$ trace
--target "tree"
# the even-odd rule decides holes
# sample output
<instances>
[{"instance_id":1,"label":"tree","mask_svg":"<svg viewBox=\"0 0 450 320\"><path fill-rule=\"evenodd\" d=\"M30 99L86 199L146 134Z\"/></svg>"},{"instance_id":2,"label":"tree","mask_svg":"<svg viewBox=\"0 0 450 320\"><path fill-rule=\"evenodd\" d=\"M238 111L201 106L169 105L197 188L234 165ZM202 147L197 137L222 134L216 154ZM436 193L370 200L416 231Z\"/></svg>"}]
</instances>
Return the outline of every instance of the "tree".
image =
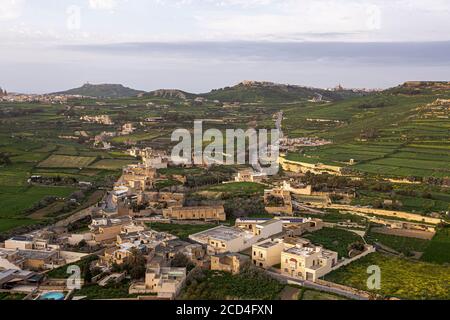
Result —
<instances>
[{"instance_id":1,"label":"tree","mask_svg":"<svg viewBox=\"0 0 450 320\"><path fill-rule=\"evenodd\" d=\"M8 165L12 164L12 162L10 158L9 154L2 152L0 154L0 165Z\"/></svg>"},{"instance_id":2,"label":"tree","mask_svg":"<svg viewBox=\"0 0 450 320\"><path fill-rule=\"evenodd\" d=\"M131 254L126 263L124 264L122 269L128 272L130 275L132 279L136 280L140 279L144 277L146 272L146 259L142 252L139 250L135 248L131 249Z\"/></svg>"},{"instance_id":3,"label":"tree","mask_svg":"<svg viewBox=\"0 0 450 320\"><path fill-rule=\"evenodd\" d=\"M190 268L194 265L193 264L190 260L185 254L181 253L177 253L174 257L171 262L171 267L178 267L182 268L183 267Z\"/></svg>"},{"instance_id":4,"label":"tree","mask_svg":"<svg viewBox=\"0 0 450 320\"><path fill-rule=\"evenodd\" d=\"M361 252L365 250L365 247L363 243L361 242L355 242L351 244L348 247L348 251L353 251L351 250L359 251Z\"/></svg>"},{"instance_id":5,"label":"tree","mask_svg":"<svg viewBox=\"0 0 450 320\"><path fill-rule=\"evenodd\" d=\"M92 281L92 273L90 267L91 266L87 266L85 269L84 274L84 279L85 283L91 283Z\"/></svg>"}]
</instances>

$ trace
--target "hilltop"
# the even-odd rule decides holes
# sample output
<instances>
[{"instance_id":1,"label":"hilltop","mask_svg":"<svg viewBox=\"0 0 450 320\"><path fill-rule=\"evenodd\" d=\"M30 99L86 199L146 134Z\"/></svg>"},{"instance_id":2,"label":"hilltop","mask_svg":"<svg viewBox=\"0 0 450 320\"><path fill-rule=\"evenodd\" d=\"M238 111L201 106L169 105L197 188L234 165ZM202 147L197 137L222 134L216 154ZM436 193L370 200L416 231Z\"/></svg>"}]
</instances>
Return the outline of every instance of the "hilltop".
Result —
<instances>
[{"instance_id":1,"label":"hilltop","mask_svg":"<svg viewBox=\"0 0 450 320\"><path fill-rule=\"evenodd\" d=\"M234 86L218 89L201 95L211 100L218 100L226 102L290 102L314 99L320 98L324 100L334 101L357 96L361 96L365 94L364 92L340 88L333 90L329 90L302 86L294 85L271 83L273 82L244 81Z\"/></svg>"},{"instance_id":2,"label":"hilltop","mask_svg":"<svg viewBox=\"0 0 450 320\"><path fill-rule=\"evenodd\" d=\"M397 94L414 95L426 94L443 93L450 91L450 81L408 81L394 88L391 88L385 91L387 93Z\"/></svg>"},{"instance_id":3,"label":"hilltop","mask_svg":"<svg viewBox=\"0 0 450 320\"><path fill-rule=\"evenodd\" d=\"M174 99L178 99L183 100L192 99L196 97L196 95L191 93L186 92L181 90L173 89L160 89L158 90L152 91L144 94L143 96L149 97L149 96L165 98Z\"/></svg>"},{"instance_id":4,"label":"hilltop","mask_svg":"<svg viewBox=\"0 0 450 320\"><path fill-rule=\"evenodd\" d=\"M86 96L98 98L114 98L133 97L146 92L137 90L126 87L120 84L92 84L86 83L82 87L71 89L66 91L54 93L54 94L58 94L77 95Z\"/></svg>"}]
</instances>

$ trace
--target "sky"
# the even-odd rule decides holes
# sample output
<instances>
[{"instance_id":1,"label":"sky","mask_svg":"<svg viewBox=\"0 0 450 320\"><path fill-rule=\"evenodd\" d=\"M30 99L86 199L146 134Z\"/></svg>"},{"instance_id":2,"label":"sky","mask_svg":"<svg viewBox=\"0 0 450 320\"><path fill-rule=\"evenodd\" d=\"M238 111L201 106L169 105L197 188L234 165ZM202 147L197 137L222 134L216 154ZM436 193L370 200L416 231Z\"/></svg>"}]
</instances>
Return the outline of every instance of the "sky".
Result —
<instances>
[{"instance_id":1,"label":"sky","mask_svg":"<svg viewBox=\"0 0 450 320\"><path fill-rule=\"evenodd\" d=\"M165 0L0 0L0 86L12 92L46 93L77 87L85 83L117 83L147 91L163 88L176 88L198 93L248 80L268 81L326 88L341 84L347 87L385 88L394 86L408 80L450 80L450 0Z\"/></svg>"}]
</instances>

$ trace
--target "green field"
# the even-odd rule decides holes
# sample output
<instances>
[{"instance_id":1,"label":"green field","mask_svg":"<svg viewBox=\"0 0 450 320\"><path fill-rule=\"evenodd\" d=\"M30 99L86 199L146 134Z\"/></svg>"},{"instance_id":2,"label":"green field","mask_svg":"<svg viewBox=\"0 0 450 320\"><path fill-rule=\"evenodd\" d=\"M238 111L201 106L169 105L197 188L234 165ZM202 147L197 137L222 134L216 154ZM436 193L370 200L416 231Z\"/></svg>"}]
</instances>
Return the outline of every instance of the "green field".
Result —
<instances>
[{"instance_id":1,"label":"green field","mask_svg":"<svg viewBox=\"0 0 450 320\"><path fill-rule=\"evenodd\" d=\"M12 293L0 292L0 300L23 300L26 296L26 294Z\"/></svg>"},{"instance_id":2,"label":"green field","mask_svg":"<svg viewBox=\"0 0 450 320\"><path fill-rule=\"evenodd\" d=\"M338 252L338 258L348 257L348 246L356 242L363 242L362 238L358 235L352 232L344 230L338 229L328 228L324 228L320 230L313 233L307 234L302 237L309 239L313 244L317 245L321 245L327 249Z\"/></svg>"},{"instance_id":3,"label":"green field","mask_svg":"<svg viewBox=\"0 0 450 320\"><path fill-rule=\"evenodd\" d=\"M67 265L54 269L47 273L47 276L52 279L67 279L71 274L67 273L67 271L69 266ZM86 256L84 257L80 260L72 264L73 265L80 267L81 273L82 275L90 265L94 261L98 260L98 257L94 255L89 255L91 256Z\"/></svg>"},{"instance_id":4,"label":"green field","mask_svg":"<svg viewBox=\"0 0 450 320\"><path fill-rule=\"evenodd\" d=\"M152 229L156 231L169 233L178 237L181 239L188 239L190 235L204 231L215 227L214 225L208 224L172 224L156 223L152 223L147 225Z\"/></svg>"},{"instance_id":5,"label":"green field","mask_svg":"<svg viewBox=\"0 0 450 320\"><path fill-rule=\"evenodd\" d=\"M125 280L120 283L116 284L110 284L104 287L102 287L96 284L90 284L83 286L81 290L76 290L74 294L76 296L84 296L86 300L109 299L115 299L136 298L136 295L129 295L129 288L131 284L130 281Z\"/></svg>"},{"instance_id":6,"label":"green field","mask_svg":"<svg viewBox=\"0 0 450 320\"><path fill-rule=\"evenodd\" d=\"M43 168L81 168L88 167L95 159L95 157L82 157L76 156L56 155L52 155L47 159L39 163L38 167Z\"/></svg>"},{"instance_id":7,"label":"green field","mask_svg":"<svg viewBox=\"0 0 450 320\"><path fill-rule=\"evenodd\" d=\"M112 139L113 142L118 143L132 142L136 142L152 140L156 138L162 134L160 133L135 133L133 134L116 137Z\"/></svg>"},{"instance_id":8,"label":"green field","mask_svg":"<svg viewBox=\"0 0 450 320\"><path fill-rule=\"evenodd\" d=\"M238 275L233 275L224 272L206 271L205 276L194 284L188 285L183 292L181 296L181 300L232 300L236 299L255 300L272 300L277 299L284 285L266 275L263 271L251 269L251 271L244 271Z\"/></svg>"},{"instance_id":9,"label":"green field","mask_svg":"<svg viewBox=\"0 0 450 320\"><path fill-rule=\"evenodd\" d=\"M89 168L104 170L120 170L124 167L131 164L136 163L136 161L134 160L125 160L109 159L105 159L94 163Z\"/></svg>"},{"instance_id":10,"label":"green field","mask_svg":"<svg viewBox=\"0 0 450 320\"><path fill-rule=\"evenodd\" d=\"M430 242L425 251L421 259L424 261L436 263L443 263L450 264L450 227L446 227L438 230L434 238Z\"/></svg>"},{"instance_id":11,"label":"green field","mask_svg":"<svg viewBox=\"0 0 450 320\"><path fill-rule=\"evenodd\" d=\"M368 291L367 284L368 277L367 268L374 265L380 267L381 271L381 290L371 292L390 297L395 297L403 299L423 300L424 299L439 299L446 300L450 299L450 274L448 271L448 266L443 266L422 262L417 262L378 253L374 253L361 259L326 276L325 280L334 282Z\"/></svg>"},{"instance_id":12,"label":"green field","mask_svg":"<svg viewBox=\"0 0 450 320\"><path fill-rule=\"evenodd\" d=\"M2 205L0 208L0 217L7 218L15 218L20 217L24 210L29 208L43 198L47 196L66 197L76 190L68 187L45 187L31 186L29 187L0 187L0 196L2 199Z\"/></svg>"},{"instance_id":13,"label":"green field","mask_svg":"<svg viewBox=\"0 0 450 320\"><path fill-rule=\"evenodd\" d=\"M422 252L426 251L431 241L421 239L404 237L384 234L380 233L373 232L369 232L366 236L366 240L370 243L380 243L405 255L409 255L413 252Z\"/></svg>"},{"instance_id":14,"label":"green field","mask_svg":"<svg viewBox=\"0 0 450 320\"><path fill-rule=\"evenodd\" d=\"M334 294L324 292L308 289L303 289L300 295L299 300L310 301L325 301L330 300L334 301L339 300L349 300L344 297L339 296Z\"/></svg>"},{"instance_id":15,"label":"green field","mask_svg":"<svg viewBox=\"0 0 450 320\"><path fill-rule=\"evenodd\" d=\"M219 192L237 194L249 194L247 195L258 194L263 195L265 190L266 186L258 183L246 182L237 182L235 183L227 183L211 187L205 188L204 192L205 191L214 192Z\"/></svg>"},{"instance_id":16,"label":"green field","mask_svg":"<svg viewBox=\"0 0 450 320\"><path fill-rule=\"evenodd\" d=\"M0 218L0 233L10 230L20 227L25 226L36 224L36 221L32 219L16 219L4 218Z\"/></svg>"}]
</instances>

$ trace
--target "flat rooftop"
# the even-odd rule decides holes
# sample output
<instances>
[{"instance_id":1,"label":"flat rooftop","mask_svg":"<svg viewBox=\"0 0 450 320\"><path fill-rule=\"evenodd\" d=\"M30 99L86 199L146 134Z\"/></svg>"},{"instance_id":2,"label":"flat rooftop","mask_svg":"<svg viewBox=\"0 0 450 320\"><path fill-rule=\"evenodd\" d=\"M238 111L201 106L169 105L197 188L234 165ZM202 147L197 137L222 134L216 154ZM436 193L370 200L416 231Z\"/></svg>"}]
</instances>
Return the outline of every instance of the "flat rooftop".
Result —
<instances>
[{"instance_id":1,"label":"flat rooftop","mask_svg":"<svg viewBox=\"0 0 450 320\"><path fill-rule=\"evenodd\" d=\"M293 254L306 257L310 256L316 253L315 248L310 247L302 248L295 247L291 248L284 251L291 254Z\"/></svg>"},{"instance_id":2,"label":"flat rooftop","mask_svg":"<svg viewBox=\"0 0 450 320\"><path fill-rule=\"evenodd\" d=\"M57 254L57 251L47 251L27 250L20 250L16 253L18 253L18 255L24 258L31 259L36 259L40 260L43 259L47 259Z\"/></svg>"},{"instance_id":3,"label":"flat rooftop","mask_svg":"<svg viewBox=\"0 0 450 320\"><path fill-rule=\"evenodd\" d=\"M187 211L198 210L196 211L203 210L210 210L221 209L224 207L222 206L196 206L194 207L174 207L169 209L172 209L174 211Z\"/></svg>"},{"instance_id":4,"label":"flat rooftop","mask_svg":"<svg viewBox=\"0 0 450 320\"><path fill-rule=\"evenodd\" d=\"M274 246L280 244L280 242L272 240L267 240L269 241L266 241L262 243L255 245L262 248L266 248L266 249Z\"/></svg>"},{"instance_id":5,"label":"flat rooftop","mask_svg":"<svg viewBox=\"0 0 450 320\"><path fill-rule=\"evenodd\" d=\"M258 223L257 226L263 227L271 225L277 223L279 223L279 220L272 219L272 220L265 221L261 223Z\"/></svg>"},{"instance_id":6,"label":"flat rooftop","mask_svg":"<svg viewBox=\"0 0 450 320\"><path fill-rule=\"evenodd\" d=\"M247 233L239 228L220 226L215 228L204 231L193 235L193 238L201 242L206 242L210 239L215 239L224 241L228 241L242 237L245 237Z\"/></svg>"},{"instance_id":7,"label":"flat rooftop","mask_svg":"<svg viewBox=\"0 0 450 320\"><path fill-rule=\"evenodd\" d=\"M32 241L32 238L27 236L14 236L11 238L7 240L17 241L21 241L26 242Z\"/></svg>"}]
</instances>

